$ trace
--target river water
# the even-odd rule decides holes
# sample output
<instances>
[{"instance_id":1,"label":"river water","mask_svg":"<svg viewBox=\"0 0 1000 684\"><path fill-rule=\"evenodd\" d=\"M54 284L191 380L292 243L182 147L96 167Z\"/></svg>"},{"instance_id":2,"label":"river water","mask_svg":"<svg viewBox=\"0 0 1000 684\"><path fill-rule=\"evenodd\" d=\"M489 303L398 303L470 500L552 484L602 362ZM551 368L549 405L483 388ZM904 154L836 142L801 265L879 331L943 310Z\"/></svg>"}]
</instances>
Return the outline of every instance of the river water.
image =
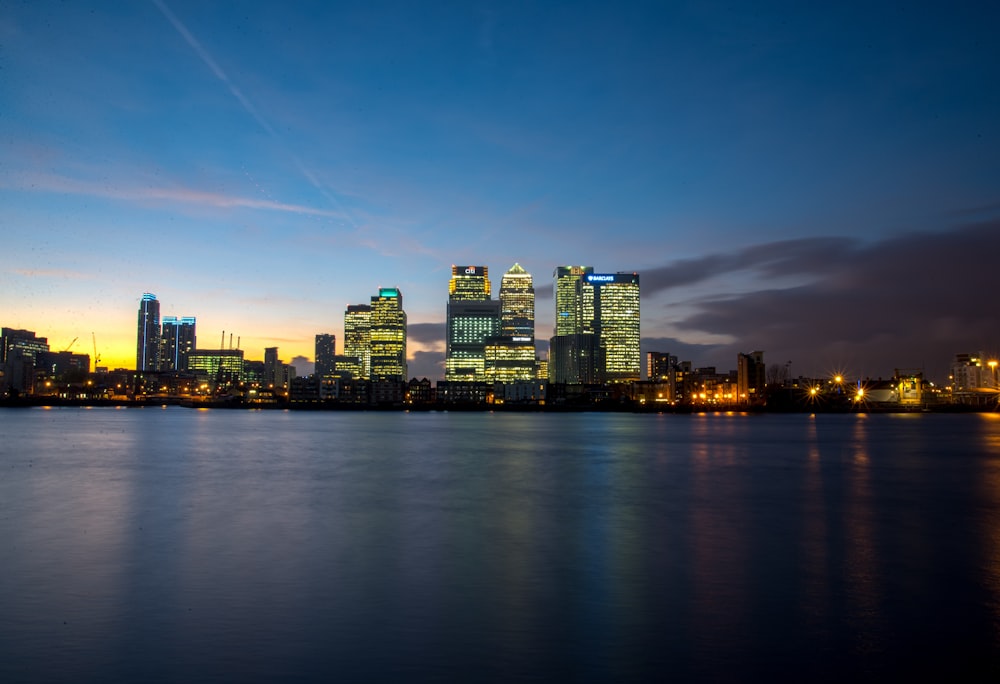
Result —
<instances>
[{"instance_id":1,"label":"river water","mask_svg":"<svg viewBox=\"0 0 1000 684\"><path fill-rule=\"evenodd\" d=\"M170 408L0 409L0 682L407 681L870 681L914 676L989 681L1000 680L1000 415L670 415L243 411Z\"/></svg>"}]
</instances>

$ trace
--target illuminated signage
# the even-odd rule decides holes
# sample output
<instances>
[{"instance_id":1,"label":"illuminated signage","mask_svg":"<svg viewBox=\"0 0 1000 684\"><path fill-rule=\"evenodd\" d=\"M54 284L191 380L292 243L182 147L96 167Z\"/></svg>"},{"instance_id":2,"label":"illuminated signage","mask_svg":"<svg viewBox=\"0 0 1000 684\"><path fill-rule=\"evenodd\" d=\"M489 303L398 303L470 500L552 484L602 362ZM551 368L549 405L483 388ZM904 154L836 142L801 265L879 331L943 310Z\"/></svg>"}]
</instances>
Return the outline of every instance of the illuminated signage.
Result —
<instances>
[{"instance_id":1,"label":"illuminated signage","mask_svg":"<svg viewBox=\"0 0 1000 684\"><path fill-rule=\"evenodd\" d=\"M464 267L458 267L457 271L459 268L463 274L467 275L483 276L483 267L479 266L466 266Z\"/></svg>"},{"instance_id":2,"label":"illuminated signage","mask_svg":"<svg viewBox=\"0 0 1000 684\"><path fill-rule=\"evenodd\" d=\"M616 277L615 275L611 274L606 275L600 274L590 274L586 276L589 282L614 282Z\"/></svg>"}]
</instances>

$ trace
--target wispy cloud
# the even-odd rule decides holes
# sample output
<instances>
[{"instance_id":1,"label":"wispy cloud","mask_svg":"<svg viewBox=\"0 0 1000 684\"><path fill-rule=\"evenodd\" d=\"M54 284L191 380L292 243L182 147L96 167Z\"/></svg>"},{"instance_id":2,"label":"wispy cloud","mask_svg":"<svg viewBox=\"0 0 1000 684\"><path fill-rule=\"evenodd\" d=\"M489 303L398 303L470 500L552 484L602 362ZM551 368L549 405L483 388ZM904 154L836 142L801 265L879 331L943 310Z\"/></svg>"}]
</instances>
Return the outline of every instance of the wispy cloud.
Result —
<instances>
[{"instance_id":1,"label":"wispy cloud","mask_svg":"<svg viewBox=\"0 0 1000 684\"><path fill-rule=\"evenodd\" d=\"M354 227L355 223L339 200L320 179L316 173L305 165L297 155L288 149L276 131L249 99L227 74L209 52L162 0L152 0L159 10L220 82L222 82L247 113L274 139L280 143L282 148L306 180L338 209L337 215Z\"/></svg>"},{"instance_id":2,"label":"wispy cloud","mask_svg":"<svg viewBox=\"0 0 1000 684\"><path fill-rule=\"evenodd\" d=\"M12 273L25 278L46 278L68 280L94 280L97 276L94 274L83 273L78 271L74 271L59 269L13 269Z\"/></svg>"},{"instance_id":3,"label":"wispy cloud","mask_svg":"<svg viewBox=\"0 0 1000 684\"><path fill-rule=\"evenodd\" d=\"M215 193L186 188L140 187L92 183L62 176L47 174L24 173L13 176L0 177L0 187L27 191L57 193L91 196L134 202L163 201L219 208L245 208L323 217L345 220L345 216L341 212L297 204L284 203L268 199L259 199L221 193Z\"/></svg>"}]
</instances>

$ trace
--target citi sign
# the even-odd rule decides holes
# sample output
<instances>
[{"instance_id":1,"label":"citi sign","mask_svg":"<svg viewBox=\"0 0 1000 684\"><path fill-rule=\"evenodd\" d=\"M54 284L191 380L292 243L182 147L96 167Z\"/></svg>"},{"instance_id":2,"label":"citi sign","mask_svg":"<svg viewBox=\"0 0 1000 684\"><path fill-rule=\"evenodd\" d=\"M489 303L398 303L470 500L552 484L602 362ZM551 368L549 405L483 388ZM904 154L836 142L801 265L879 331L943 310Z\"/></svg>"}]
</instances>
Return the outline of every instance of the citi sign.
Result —
<instances>
[{"instance_id":1,"label":"citi sign","mask_svg":"<svg viewBox=\"0 0 1000 684\"><path fill-rule=\"evenodd\" d=\"M468 266L467 268L466 266L464 273L468 275L478 275L478 267L472 266Z\"/></svg>"},{"instance_id":2,"label":"citi sign","mask_svg":"<svg viewBox=\"0 0 1000 684\"><path fill-rule=\"evenodd\" d=\"M613 282L615 279L615 275L607 275L589 274L586 279L590 282Z\"/></svg>"}]
</instances>

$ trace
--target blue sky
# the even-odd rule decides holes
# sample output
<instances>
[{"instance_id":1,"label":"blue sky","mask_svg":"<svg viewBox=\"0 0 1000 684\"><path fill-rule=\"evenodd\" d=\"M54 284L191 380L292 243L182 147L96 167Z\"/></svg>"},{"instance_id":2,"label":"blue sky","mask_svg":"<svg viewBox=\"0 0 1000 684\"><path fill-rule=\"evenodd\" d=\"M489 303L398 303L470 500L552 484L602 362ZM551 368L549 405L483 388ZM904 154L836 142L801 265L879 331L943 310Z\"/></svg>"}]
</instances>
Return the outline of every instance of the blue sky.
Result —
<instances>
[{"instance_id":1,"label":"blue sky","mask_svg":"<svg viewBox=\"0 0 1000 684\"><path fill-rule=\"evenodd\" d=\"M279 346L282 357L311 356L315 332L341 333L344 306L365 301L381 286L400 286L411 324L412 371L434 377L441 354L447 282L452 264L488 264L494 283L516 260L534 275L539 291L537 337L548 338L552 328L551 273L556 264L587 264L601 271L638 271L643 279L643 348L669 351L700 365L734 366L736 350L764 349L766 358L814 375L844 369L886 376L896 367L922 367L936 377L957 351L1000 351L995 268L1000 253L1000 48L993 34L1000 11L986 3L836 3L826 8L804 3L369 3L163 2L6 4L0 12L0 325L37 330L59 349L94 332L110 365L134 367L136 309L142 292L156 292L164 315L197 315L200 344L213 347L223 330L238 335L250 358L262 358L264 346Z\"/></svg>"}]
</instances>

